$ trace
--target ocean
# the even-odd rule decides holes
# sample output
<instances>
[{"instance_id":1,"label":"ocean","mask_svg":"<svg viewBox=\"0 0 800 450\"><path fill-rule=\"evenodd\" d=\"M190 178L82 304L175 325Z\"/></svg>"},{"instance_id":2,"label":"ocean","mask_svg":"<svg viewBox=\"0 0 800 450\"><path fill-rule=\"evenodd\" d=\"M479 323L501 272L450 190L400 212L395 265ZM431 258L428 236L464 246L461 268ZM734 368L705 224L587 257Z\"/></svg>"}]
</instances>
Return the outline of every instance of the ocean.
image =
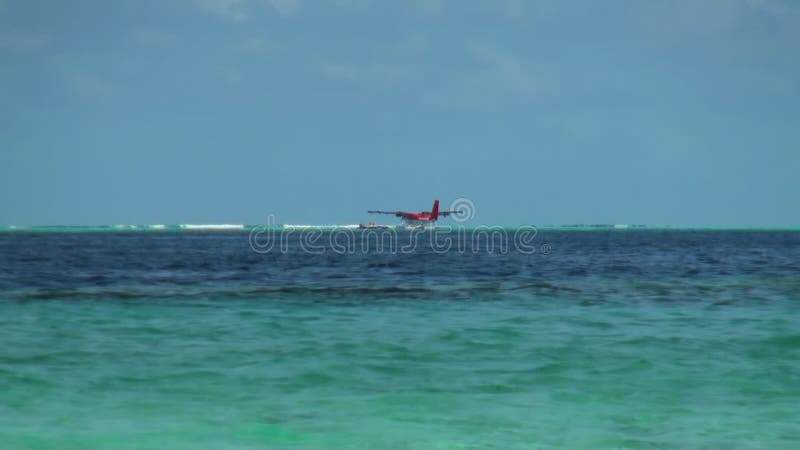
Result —
<instances>
[{"instance_id":1,"label":"ocean","mask_svg":"<svg viewBox=\"0 0 800 450\"><path fill-rule=\"evenodd\" d=\"M0 449L449 449L622 448L800 448L800 232L788 230L541 229L520 239L515 230L394 232L318 230L291 233L250 229L199 230L158 226L141 233L121 226L109 230L7 229L0 236Z\"/></svg>"}]
</instances>

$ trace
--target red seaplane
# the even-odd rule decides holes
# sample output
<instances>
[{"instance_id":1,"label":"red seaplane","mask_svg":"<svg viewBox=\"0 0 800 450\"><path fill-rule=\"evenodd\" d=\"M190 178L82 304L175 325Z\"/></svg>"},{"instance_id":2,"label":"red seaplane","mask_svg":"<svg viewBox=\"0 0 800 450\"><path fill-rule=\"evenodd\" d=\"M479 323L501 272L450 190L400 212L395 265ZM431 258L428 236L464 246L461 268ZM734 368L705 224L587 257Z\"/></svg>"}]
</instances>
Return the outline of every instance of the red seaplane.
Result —
<instances>
[{"instance_id":1,"label":"red seaplane","mask_svg":"<svg viewBox=\"0 0 800 450\"><path fill-rule=\"evenodd\" d=\"M401 226L409 228L414 228L423 227L426 225L434 226L440 216L446 217L452 214L460 214L464 211L439 211L439 200L435 200L431 211L413 212L395 211L369 210L368 213L373 214L390 214L401 218L402 221ZM368 225L359 225L359 228L389 228L384 225L377 225L371 223Z\"/></svg>"}]
</instances>

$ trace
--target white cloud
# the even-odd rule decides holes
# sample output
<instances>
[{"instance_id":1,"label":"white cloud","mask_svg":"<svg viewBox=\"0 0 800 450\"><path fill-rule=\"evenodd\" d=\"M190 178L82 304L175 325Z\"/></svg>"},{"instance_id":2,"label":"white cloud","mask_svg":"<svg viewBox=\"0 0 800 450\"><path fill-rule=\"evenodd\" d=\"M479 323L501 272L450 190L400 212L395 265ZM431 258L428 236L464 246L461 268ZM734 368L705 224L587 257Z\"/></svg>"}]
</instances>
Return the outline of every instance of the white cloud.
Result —
<instances>
[{"instance_id":1,"label":"white cloud","mask_svg":"<svg viewBox=\"0 0 800 450\"><path fill-rule=\"evenodd\" d=\"M297 0L265 0L279 16L284 17L289 17L295 14L299 8L299 4Z\"/></svg>"},{"instance_id":2,"label":"white cloud","mask_svg":"<svg viewBox=\"0 0 800 450\"><path fill-rule=\"evenodd\" d=\"M435 17L439 16L443 14L446 7L444 0L415 0L411 4L417 12L423 16L428 17Z\"/></svg>"},{"instance_id":3,"label":"white cloud","mask_svg":"<svg viewBox=\"0 0 800 450\"><path fill-rule=\"evenodd\" d=\"M154 28L139 28L131 31L131 38L136 44L147 46L160 46L169 45L175 42L175 36L162 30Z\"/></svg>"},{"instance_id":4,"label":"white cloud","mask_svg":"<svg viewBox=\"0 0 800 450\"><path fill-rule=\"evenodd\" d=\"M242 22L248 20L250 16L251 7L268 7L276 13L282 18L287 18L296 14L299 9L300 4L298 0L195 0L195 4L204 12L216 15L223 18L237 22Z\"/></svg>"},{"instance_id":5,"label":"white cloud","mask_svg":"<svg viewBox=\"0 0 800 450\"><path fill-rule=\"evenodd\" d=\"M226 67L218 67L217 72L222 81L228 86L237 86L241 84L245 81L245 73L241 69L237 67L228 66Z\"/></svg>"},{"instance_id":6,"label":"white cloud","mask_svg":"<svg viewBox=\"0 0 800 450\"><path fill-rule=\"evenodd\" d=\"M648 31L676 39L683 39L689 36L708 36L740 31L751 25L747 22L758 14L766 14L779 18L792 20L800 11L800 2L793 0L788 1L778 0L675 0L668 2L637 2L638 12L637 20L642 22Z\"/></svg>"},{"instance_id":7,"label":"white cloud","mask_svg":"<svg viewBox=\"0 0 800 450\"><path fill-rule=\"evenodd\" d=\"M352 82L356 81L358 77L358 70L354 65L348 64L335 63L326 65L323 69L323 72L326 77L333 79L342 80Z\"/></svg>"},{"instance_id":8,"label":"white cloud","mask_svg":"<svg viewBox=\"0 0 800 450\"><path fill-rule=\"evenodd\" d=\"M499 92L528 97L533 97L543 92L543 85L541 77L537 76L524 60L510 52L502 50L484 43L475 43L468 49L481 68L466 74L465 82L468 88Z\"/></svg>"},{"instance_id":9,"label":"white cloud","mask_svg":"<svg viewBox=\"0 0 800 450\"><path fill-rule=\"evenodd\" d=\"M261 38L252 37L244 40L238 47L240 50L250 52L259 52L264 50L269 47L269 41Z\"/></svg>"},{"instance_id":10,"label":"white cloud","mask_svg":"<svg viewBox=\"0 0 800 450\"><path fill-rule=\"evenodd\" d=\"M333 4L341 8L358 12L363 13L367 12L370 8L371 0L332 0Z\"/></svg>"},{"instance_id":11,"label":"white cloud","mask_svg":"<svg viewBox=\"0 0 800 450\"><path fill-rule=\"evenodd\" d=\"M59 69L66 86L71 92L82 100L96 102L105 102L109 100L113 94L113 88L110 82L97 72L86 67L76 65L69 63L64 63Z\"/></svg>"},{"instance_id":12,"label":"white cloud","mask_svg":"<svg viewBox=\"0 0 800 450\"><path fill-rule=\"evenodd\" d=\"M412 78L412 72L409 67L400 64L384 63L330 63L323 66L323 74L326 78L354 83L364 86L381 87L388 85L405 82Z\"/></svg>"},{"instance_id":13,"label":"white cloud","mask_svg":"<svg viewBox=\"0 0 800 450\"><path fill-rule=\"evenodd\" d=\"M272 56L286 54L292 52L296 47L296 42L289 40L280 40L253 36L237 42L233 45L232 50L244 54L255 54L263 56L271 55Z\"/></svg>"},{"instance_id":14,"label":"white cloud","mask_svg":"<svg viewBox=\"0 0 800 450\"><path fill-rule=\"evenodd\" d=\"M246 9L245 0L195 0L195 4L203 11L212 14L231 20L238 22L244 21L249 17Z\"/></svg>"},{"instance_id":15,"label":"white cloud","mask_svg":"<svg viewBox=\"0 0 800 450\"><path fill-rule=\"evenodd\" d=\"M42 48L49 44L50 38L46 35L13 30L0 33L0 50L14 51L17 52L34 51Z\"/></svg>"},{"instance_id":16,"label":"white cloud","mask_svg":"<svg viewBox=\"0 0 800 450\"><path fill-rule=\"evenodd\" d=\"M746 0L747 5L752 9L757 10L762 10L774 15L783 15L800 12L800 8L797 1L767 0Z\"/></svg>"},{"instance_id":17,"label":"white cloud","mask_svg":"<svg viewBox=\"0 0 800 450\"><path fill-rule=\"evenodd\" d=\"M253 37L245 39L240 45L239 48L245 51L262 51L267 45L267 40L260 38Z\"/></svg>"}]
</instances>

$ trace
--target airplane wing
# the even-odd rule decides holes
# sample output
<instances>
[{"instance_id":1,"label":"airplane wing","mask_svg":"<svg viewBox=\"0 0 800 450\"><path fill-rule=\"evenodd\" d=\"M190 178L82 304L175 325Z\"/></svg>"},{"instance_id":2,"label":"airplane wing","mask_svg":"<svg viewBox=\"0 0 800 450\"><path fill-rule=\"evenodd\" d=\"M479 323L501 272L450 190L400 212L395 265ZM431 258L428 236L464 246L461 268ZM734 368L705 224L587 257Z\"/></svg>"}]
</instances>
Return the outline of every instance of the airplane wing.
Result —
<instances>
[{"instance_id":1,"label":"airplane wing","mask_svg":"<svg viewBox=\"0 0 800 450\"><path fill-rule=\"evenodd\" d=\"M453 210L455 211L439 211L438 214L444 217L446 217L452 214L461 214L465 211L457 210Z\"/></svg>"},{"instance_id":2,"label":"airplane wing","mask_svg":"<svg viewBox=\"0 0 800 450\"><path fill-rule=\"evenodd\" d=\"M368 213L377 214L389 214L399 216L403 215L412 214L407 212L399 211L393 211L373 210L369 210Z\"/></svg>"}]
</instances>

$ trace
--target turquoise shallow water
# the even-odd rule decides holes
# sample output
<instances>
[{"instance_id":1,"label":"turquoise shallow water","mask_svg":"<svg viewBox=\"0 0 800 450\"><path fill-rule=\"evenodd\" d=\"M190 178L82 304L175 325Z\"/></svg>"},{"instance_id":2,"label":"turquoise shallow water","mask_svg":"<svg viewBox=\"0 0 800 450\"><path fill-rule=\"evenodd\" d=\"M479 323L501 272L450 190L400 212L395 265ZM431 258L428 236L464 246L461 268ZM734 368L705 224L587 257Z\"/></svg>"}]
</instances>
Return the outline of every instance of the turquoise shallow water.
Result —
<instances>
[{"instance_id":1,"label":"turquoise shallow water","mask_svg":"<svg viewBox=\"0 0 800 450\"><path fill-rule=\"evenodd\" d=\"M540 237L553 246L550 255L429 254L422 250L416 255L258 255L249 250L246 234L132 236L128 235L6 236L0 243L4 257L0 279L0 448L174 448L178 449L277 448L797 448L800 443L800 279L797 275L797 234L664 234L655 239L651 233L552 234Z\"/></svg>"}]
</instances>

